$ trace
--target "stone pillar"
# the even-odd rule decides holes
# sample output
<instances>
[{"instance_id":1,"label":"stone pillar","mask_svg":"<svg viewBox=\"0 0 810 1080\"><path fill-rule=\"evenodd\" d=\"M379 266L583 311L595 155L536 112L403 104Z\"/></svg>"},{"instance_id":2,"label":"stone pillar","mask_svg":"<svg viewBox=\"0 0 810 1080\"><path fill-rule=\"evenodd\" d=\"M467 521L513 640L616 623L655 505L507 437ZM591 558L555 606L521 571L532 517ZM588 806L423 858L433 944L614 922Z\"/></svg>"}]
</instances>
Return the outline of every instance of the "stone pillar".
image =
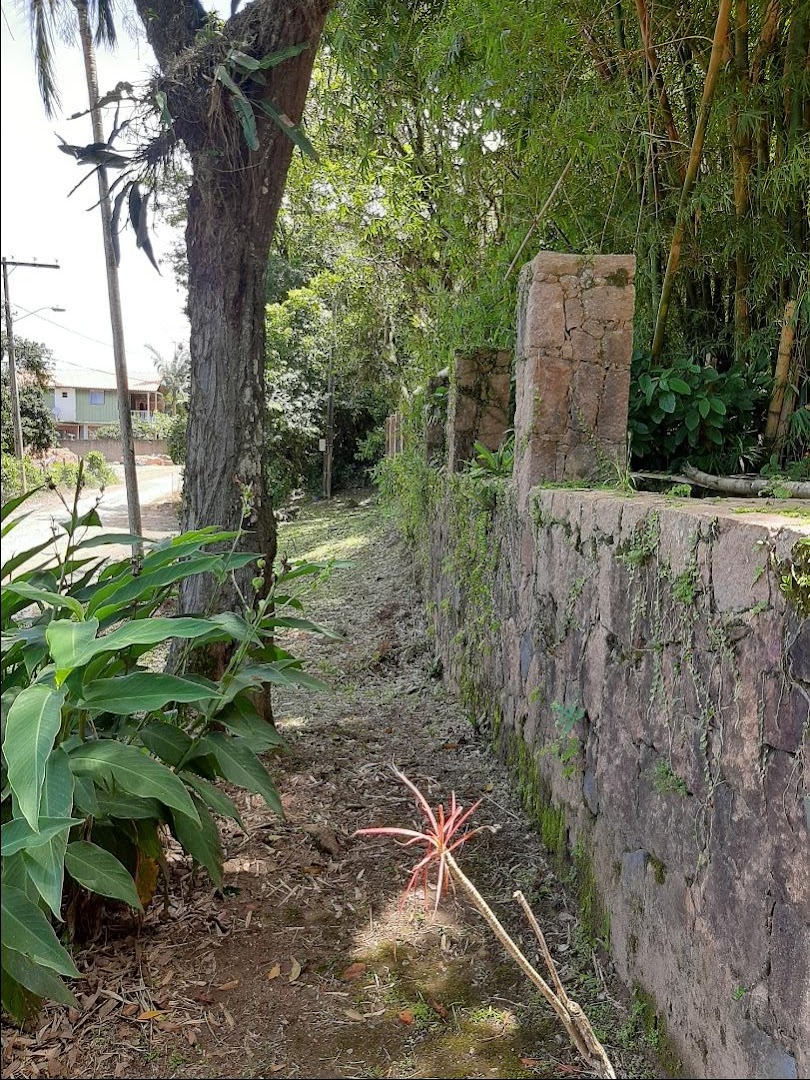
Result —
<instances>
[{"instance_id":1,"label":"stone pillar","mask_svg":"<svg viewBox=\"0 0 810 1080\"><path fill-rule=\"evenodd\" d=\"M608 478L626 464L626 442L634 305L634 257L630 255L585 256L541 251L521 272L518 305L515 436L515 473L520 501L525 505L530 488L541 481L597 480Z\"/></svg>"},{"instance_id":2,"label":"stone pillar","mask_svg":"<svg viewBox=\"0 0 810 1080\"><path fill-rule=\"evenodd\" d=\"M510 424L510 407L512 355L509 351L481 348L467 353L458 353L450 387L447 422L448 472L459 471L474 457L473 445L478 440L492 450L497 450Z\"/></svg>"}]
</instances>

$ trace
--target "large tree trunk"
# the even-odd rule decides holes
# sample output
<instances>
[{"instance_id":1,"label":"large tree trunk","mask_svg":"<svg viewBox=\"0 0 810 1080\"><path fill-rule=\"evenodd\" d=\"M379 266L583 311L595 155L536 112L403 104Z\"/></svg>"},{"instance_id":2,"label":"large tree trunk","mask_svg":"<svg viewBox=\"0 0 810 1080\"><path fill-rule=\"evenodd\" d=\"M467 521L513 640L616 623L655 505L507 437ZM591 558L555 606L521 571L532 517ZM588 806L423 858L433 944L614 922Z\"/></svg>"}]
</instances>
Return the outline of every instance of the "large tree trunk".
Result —
<instances>
[{"instance_id":1,"label":"large tree trunk","mask_svg":"<svg viewBox=\"0 0 810 1080\"><path fill-rule=\"evenodd\" d=\"M242 547L263 553L270 575L276 542L274 514L264 481L265 352L264 348L265 276L269 250L293 149L291 138L256 109L259 149L248 150L230 93L214 75L232 48L260 59L306 42L306 50L266 70L264 85L253 84L250 91L294 124L300 123L319 37L331 0L257 0L226 22L222 35L204 35L205 12L196 0L135 0L162 71L161 83L178 137L187 145L193 168L186 234L189 272L188 307L190 322L191 383L182 527L190 530L208 525L248 530ZM199 576L182 584L181 609L186 613L231 606L234 599L226 590L215 595L216 582Z\"/></svg>"},{"instance_id":2,"label":"large tree trunk","mask_svg":"<svg viewBox=\"0 0 810 1080\"><path fill-rule=\"evenodd\" d=\"M270 568L275 555L276 539L275 520L264 482L264 453L265 375L264 344L265 284L267 249L260 235L267 208L246 193L241 207L219 208L212 214L205 168L197 168L188 203L187 243L189 260L188 308L191 325L191 383L182 518L182 528L189 530L215 524L231 529L246 526L245 548L263 553ZM183 612L202 611L210 601L212 580L200 576L184 581L181 597ZM230 605L232 598L223 595L218 606Z\"/></svg>"}]
</instances>

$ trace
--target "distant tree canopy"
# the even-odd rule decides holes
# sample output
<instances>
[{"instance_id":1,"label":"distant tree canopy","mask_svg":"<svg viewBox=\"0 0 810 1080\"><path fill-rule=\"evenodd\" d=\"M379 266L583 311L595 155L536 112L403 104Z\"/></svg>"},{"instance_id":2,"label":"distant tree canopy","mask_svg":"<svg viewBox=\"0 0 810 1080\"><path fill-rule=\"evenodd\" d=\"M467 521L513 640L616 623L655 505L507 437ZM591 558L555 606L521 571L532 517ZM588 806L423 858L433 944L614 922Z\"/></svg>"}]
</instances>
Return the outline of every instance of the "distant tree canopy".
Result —
<instances>
[{"instance_id":1,"label":"distant tree canopy","mask_svg":"<svg viewBox=\"0 0 810 1080\"><path fill-rule=\"evenodd\" d=\"M52 356L50 350L40 343L15 336L14 340L16 353L21 420L24 446L27 450L42 451L48 449L57 443L57 434L53 416L45 401L45 393ZM2 332L3 363L0 373L0 418L2 429L2 451L8 453L14 453L14 442L6 333Z\"/></svg>"},{"instance_id":2,"label":"distant tree canopy","mask_svg":"<svg viewBox=\"0 0 810 1080\"><path fill-rule=\"evenodd\" d=\"M706 467L724 469L763 462L769 450L762 437L780 333L787 309L796 331L788 382L794 391L787 452L801 457L810 427L806 366L810 302L808 283L810 156L809 4L804 0L756 0L699 4L685 0L622 0L606 5L570 0L504 5L498 0L345 0L331 16L307 106L307 126L323 160L294 162L274 251L296 242L296 223L320 211L324 237L351 234L357 256L387 269L375 285L381 301L395 283L391 344L407 390L412 392L468 345L512 346L517 270L540 248L592 253L633 251L637 259L636 361L631 421L637 458L648 463L675 464L687 456ZM674 237L684 232L659 356L650 355ZM672 370L683 401L641 390L643 376ZM707 85L718 16L731 16L716 51L717 83ZM718 411L705 418L697 404L708 383ZM692 146L698 166L693 186L684 188Z\"/></svg>"}]
</instances>

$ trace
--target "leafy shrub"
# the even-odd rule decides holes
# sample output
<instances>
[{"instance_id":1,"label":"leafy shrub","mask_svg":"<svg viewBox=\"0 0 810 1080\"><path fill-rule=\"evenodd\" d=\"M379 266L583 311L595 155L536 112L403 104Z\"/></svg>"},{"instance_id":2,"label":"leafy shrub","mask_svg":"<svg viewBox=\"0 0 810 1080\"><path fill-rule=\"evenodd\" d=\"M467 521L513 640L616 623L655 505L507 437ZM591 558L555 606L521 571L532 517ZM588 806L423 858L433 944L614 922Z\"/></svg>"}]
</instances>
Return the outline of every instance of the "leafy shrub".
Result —
<instances>
[{"instance_id":1,"label":"leafy shrub","mask_svg":"<svg viewBox=\"0 0 810 1080\"><path fill-rule=\"evenodd\" d=\"M478 479L494 477L507 478L511 477L514 463L514 434L510 434L504 440L496 451L491 451L482 443L478 441L474 442L475 459L470 465L468 471L471 477Z\"/></svg>"},{"instance_id":2,"label":"leafy shrub","mask_svg":"<svg viewBox=\"0 0 810 1080\"><path fill-rule=\"evenodd\" d=\"M174 422L177 418L164 413L155 413L149 420L136 416L132 417L133 436L138 439L153 441L167 438ZM98 426L95 432L95 437L99 439L120 439L120 426L117 422Z\"/></svg>"},{"instance_id":3,"label":"leafy shrub","mask_svg":"<svg viewBox=\"0 0 810 1080\"><path fill-rule=\"evenodd\" d=\"M3 451L0 456L1 470L0 487L3 499L13 498L22 492L20 461L12 454ZM41 485L45 478L42 470L27 455L24 460L25 464L26 483L29 487Z\"/></svg>"},{"instance_id":4,"label":"leafy shrub","mask_svg":"<svg viewBox=\"0 0 810 1080\"><path fill-rule=\"evenodd\" d=\"M673 468L687 460L695 466L710 471L727 472L755 464L759 457L758 436L767 404L769 380L767 371L735 366L722 375L714 367L683 359L668 367L654 366L647 354L637 352L634 356L629 415L633 454L636 462L646 467Z\"/></svg>"},{"instance_id":5,"label":"leafy shrub","mask_svg":"<svg viewBox=\"0 0 810 1080\"><path fill-rule=\"evenodd\" d=\"M74 996L62 980L80 975L52 925L62 921L67 892L82 889L140 909L151 900L159 867L165 873L161 836L166 828L217 885L222 881L222 853L215 815L240 820L236 806L214 783L219 777L261 796L272 810L282 813L277 791L258 755L281 749L282 739L254 706L253 693L269 683L321 687L273 638L282 627L321 631L298 615L302 602L293 594L301 576L323 568L305 564L279 574L271 594L251 608L204 617L156 617L178 582L200 573L212 573L220 583L260 558L235 549L241 534L206 528L148 545L141 566L134 571L130 560L96 559L95 549L107 543L129 543L133 537L95 532L101 523L95 508L78 516L79 484L63 530L66 552L35 569L21 570L50 540L8 559L2 566L2 718L2 1005L18 1019L34 1013L43 998L73 1004ZM231 652L226 669L217 681L188 673L187 659L194 648L222 643ZM170 639L183 643L176 675L154 670L149 655ZM2 505L3 534L18 524L9 515L29 497L23 495Z\"/></svg>"},{"instance_id":6,"label":"leafy shrub","mask_svg":"<svg viewBox=\"0 0 810 1080\"><path fill-rule=\"evenodd\" d=\"M424 451L408 448L403 453L393 457L386 457L373 469L373 478L378 488L382 504L392 516L408 542L413 543L423 539L428 526L433 503L439 484L439 473L426 462Z\"/></svg>"},{"instance_id":7,"label":"leafy shrub","mask_svg":"<svg viewBox=\"0 0 810 1080\"><path fill-rule=\"evenodd\" d=\"M184 465L186 460L188 418L182 414L173 417L166 436L167 450L172 462L177 465Z\"/></svg>"}]
</instances>

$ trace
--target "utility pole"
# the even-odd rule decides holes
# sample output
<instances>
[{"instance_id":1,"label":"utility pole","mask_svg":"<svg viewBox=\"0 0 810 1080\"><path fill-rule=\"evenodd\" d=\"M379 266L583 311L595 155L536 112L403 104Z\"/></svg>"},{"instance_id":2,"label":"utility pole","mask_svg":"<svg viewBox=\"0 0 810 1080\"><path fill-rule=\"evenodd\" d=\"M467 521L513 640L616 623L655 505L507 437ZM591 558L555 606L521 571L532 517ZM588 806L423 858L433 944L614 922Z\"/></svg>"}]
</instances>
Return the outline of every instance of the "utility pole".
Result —
<instances>
[{"instance_id":1,"label":"utility pole","mask_svg":"<svg viewBox=\"0 0 810 1080\"><path fill-rule=\"evenodd\" d=\"M108 179L104 165L97 168L100 213L101 211L111 327L118 399L119 422L130 532L138 537L142 534L141 516L135 460L123 321L117 264L112 244L112 229ZM95 57L86 0L74 0L78 17L94 139L95 143L106 143L102 123ZM142 554L142 543L133 543L133 558L139 559Z\"/></svg>"},{"instance_id":2,"label":"utility pole","mask_svg":"<svg viewBox=\"0 0 810 1080\"><path fill-rule=\"evenodd\" d=\"M55 269L60 269L58 264L13 261L2 257L2 274L9 369L9 377L14 444L14 452L20 463L21 490L24 495L27 489L24 458L24 452L19 395L17 379L15 346L13 332L13 322L9 291L9 280L8 267L21 267Z\"/></svg>"}]
</instances>

